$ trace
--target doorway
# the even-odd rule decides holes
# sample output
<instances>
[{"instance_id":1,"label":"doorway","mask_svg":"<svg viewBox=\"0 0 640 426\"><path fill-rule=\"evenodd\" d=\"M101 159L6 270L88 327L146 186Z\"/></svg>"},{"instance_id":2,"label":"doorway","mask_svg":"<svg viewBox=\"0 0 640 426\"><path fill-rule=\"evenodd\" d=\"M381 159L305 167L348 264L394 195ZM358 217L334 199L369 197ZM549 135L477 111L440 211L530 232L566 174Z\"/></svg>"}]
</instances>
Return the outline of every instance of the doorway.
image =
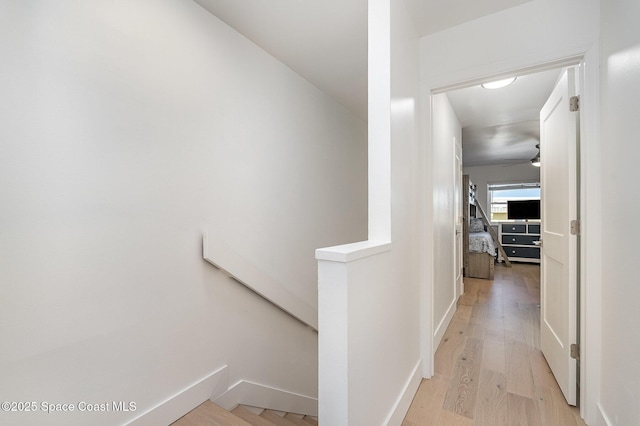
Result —
<instances>
[{"instance_id":1,"label":"doorway","mask_svg":"<svg viewBox=\"0 0 640 426\"><path fill-rule=\"evenodd\" d=\"M472 160L464 165L476 169L480 177L475 182L473 173L468 173L479 189L478 199L484 206L484 210L488 212L492 210L487 195L483 194L489 181L511 180L530 181L541 181L540 176L535 174L531 160L538 154L540 123L532 115L530 110L512 110L500 120L491 121L490 114L492 107L485 101L466 98L464 92L476 92L483 93L482 90L489 90L478 86L468 87L461 85L452 90L444 90L434 93L434 97L445 95L454 114L465 116L460 121L464 160L468 149L465 138L485 138L470 148ZM520 82L530 79L547 80L548 90L533 89L520 96L530 96L537 97L539 103L535 112L539 112L550 93L562 69L545 69L537 73L528 72L521 75L516 75ZM435 323L441 327L433 334L437 337L442 331L442 326L446 324L446 318L441 319L436 316ZM577 294L573 294L575 308L569 309L576 313L579 298ZM439 116L436 109L442 102L434 102L433 117ZM496 93L499 102L505 103L506 96ZM494 155L486 153L488 147L498 150ZM475 107L477 117L469 119L469 111L473 112ZM576 325L574 341L578 342L579 336ZM434 130L433 143L437 144L437 132ZM434 341L434 352L439 341L436 337ZM437 274L438 262L433 264ZM438 120L434 119L434 129L438 124ZM529 174L521 175L526 168ZM569 398L573 405L578 401ZM486 126L479 125L484 120ZM574 66L576 62L566 65ZM521 121L510 121L518 118ZM553 85L549 84L549 79Z\"/></svg>"}]
</instances>

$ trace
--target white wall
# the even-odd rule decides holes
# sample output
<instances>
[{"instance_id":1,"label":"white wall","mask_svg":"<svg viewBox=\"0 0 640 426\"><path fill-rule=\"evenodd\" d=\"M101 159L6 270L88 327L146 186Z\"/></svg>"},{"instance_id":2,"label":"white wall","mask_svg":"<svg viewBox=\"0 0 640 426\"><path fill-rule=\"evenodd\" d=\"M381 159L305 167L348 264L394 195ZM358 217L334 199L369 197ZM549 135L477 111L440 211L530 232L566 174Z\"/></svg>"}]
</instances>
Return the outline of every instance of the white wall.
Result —
<instances>
[{"instance_id":1,"label":"white wall","mask_svg":"<svg viewBox=\"0 0 640 426\"><path fill-rule=\"evenodd\" d=\"M508 73L513 70L549 62L569 56L583 53L597 42L598 34L598 0L536 0L421 38L421 79L431 90L467 81Z\"/></svg>"},{"instance_id":2,"label":"white wall","mask_svg":"<svg viewBox=\"0 0 640 426\"><path fill-rule=\"evenodd\" d=\"M506 165L477 166L473 167L463 167L463 173L469 175L471 182L477 186L477 199L486 213L489 214L490 210L488 206L488 191L487 186L489 183L510 182L540 182L540 168L535 167L527 162L526 164Z\"/></svg>"},{"instance_id":3,"label":"white wall","mask_svg":"<svg viewBox=\"0 0 640 426\"><path fill-rule=\"evenodd\" d=\"M418 234L420 215L419 169L418 112L418 37L402 0L371 0L369 4L369 71L369 103L369 143L370 168L369 190L377 197L370 199L369 209L371 222L369 241L349 245L318 250L319 268L319 354L320 371L319 416L322 425L400 425L421 380L420 328L419 243ZM386 237L387 241L375 241Z\"/></svg>"},{"instance_id":4,"label":"white wall","mask_svg":"<svg viewBox=\"0 0 640 426\"><path fill-rule=\"evenodd\" d=\"M190 1L75 2L20 2L1 0L0 5L0 54L4 58L0 82L0 259L1 307L0 401L80 402L136 401L136 413L0 414L2 424L121 424L228 363L230 384L242 378L313 397L317 391L317 334L214 269L202 259L202 230L209 217L223 224L238 251L315 304L316 272L313 254L315 247L366 238L366 125L293 72Z\"/></svg>"},{"instance_id":5,"label":"white wall","mask_svg":"<svg viewBox=\"0 0 640 426\"><path fill-rule=\"evenodd\" d=\"M461 126L446 94L437 94L432 99L432 116L433 136L431 150L432 169L431 188L433 231L430 239L433 253L433 284L434 348L438 345L456 309L456 302L459 295L456 286L456 278L454 272L454 239L456 222L454 176L454 169L455 143L460 143L462 135Z\"/></svg>"},{"instance_id":6,"label":"white wall","mask_svg":"<svg viewBox=\"0 0 640 426\"><path fill-rule=\"evenodd\" d=\"M383 316L389 323L385 330L387 352L373 356L374 364L384 375L373 377L367 386L377 386L378 379L383 377L388 390L379 393L384 399L386 406L392 405L395 410L384 424L400 425L417 389L421 376L420 331L420 302L419 267L421 263L417 230L420 218L419 155L422 149L418 135L418 120L422 109L419 103L419 38L403 0L391 0L391 7L391 212L392 261L385 270L390 279L379 300L387 305L388 315ZM367 401L363 400L362 410L367 409ZM377 424L367 421L358 424Z\"/></svg>"},{"instance_id":7,"label":"white wall","mask_svg":"<svg viewBox=\"0 0 640 426\"><path fill-rule=\"evenodd\" d=\"M602 226L602 264L601 323L602 333L601 356L602 364L600 410L610 426L640 424L640 344L637 327L640 322L640 313L637 302L640 298L637 268L637 248L638 230L633 226L640 214L640 202L637 196L638 169L637 160L640 156L640 146L636 143L640 125L637 114L640 108L640 31L635 18L640 15L640 3L633 1L601 1L601 32L602 36L601 53L601 111L603 148L601 152L602 176L602 192L599 200L605 221Z\"/></svg>"}]
</instances>

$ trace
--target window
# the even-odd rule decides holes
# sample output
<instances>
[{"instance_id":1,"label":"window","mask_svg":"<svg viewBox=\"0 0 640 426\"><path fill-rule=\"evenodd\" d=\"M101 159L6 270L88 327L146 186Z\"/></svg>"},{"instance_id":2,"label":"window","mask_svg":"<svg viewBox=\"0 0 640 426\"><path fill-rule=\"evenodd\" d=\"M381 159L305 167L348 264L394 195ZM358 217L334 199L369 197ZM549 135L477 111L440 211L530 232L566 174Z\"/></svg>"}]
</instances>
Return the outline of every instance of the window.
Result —
<instances>
[{"instance_id":1,"label":"window","mask_svg":"<svg viewBox=\"0 0 640 426\"><path fill-rule=\"evenodd\" d=\"M488 194L489 198L491 222L496 222L507 221L507 201L512 200L525 200L540 199L540 182L513 182L511 183L500 183L488 184Z\"/></svg>"}]
</instances>

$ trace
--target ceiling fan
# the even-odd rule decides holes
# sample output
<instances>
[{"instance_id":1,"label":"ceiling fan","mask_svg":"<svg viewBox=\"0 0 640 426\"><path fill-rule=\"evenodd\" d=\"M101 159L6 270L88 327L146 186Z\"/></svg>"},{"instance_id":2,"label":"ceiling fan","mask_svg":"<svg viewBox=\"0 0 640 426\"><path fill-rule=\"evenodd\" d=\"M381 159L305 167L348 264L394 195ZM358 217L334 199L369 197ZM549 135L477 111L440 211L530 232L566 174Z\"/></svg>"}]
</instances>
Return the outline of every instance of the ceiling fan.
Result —
<instances>
[{"instance_id":1,"label":"ceiling fan","mask_svg":"<svg viewBox=\"0 0 640 426\"><path fill-rule=\"evenodd\" d=\"M514 163L503 164L503 167L507 167L524 164L530 163L532 166L536 167L540 167L541 163L540 158L540 145L539 143L535 145L538 150L537 154L532 158L529 160L523 160L522 158L514 159L513 158Z\"/></svg>"}]
</instances>

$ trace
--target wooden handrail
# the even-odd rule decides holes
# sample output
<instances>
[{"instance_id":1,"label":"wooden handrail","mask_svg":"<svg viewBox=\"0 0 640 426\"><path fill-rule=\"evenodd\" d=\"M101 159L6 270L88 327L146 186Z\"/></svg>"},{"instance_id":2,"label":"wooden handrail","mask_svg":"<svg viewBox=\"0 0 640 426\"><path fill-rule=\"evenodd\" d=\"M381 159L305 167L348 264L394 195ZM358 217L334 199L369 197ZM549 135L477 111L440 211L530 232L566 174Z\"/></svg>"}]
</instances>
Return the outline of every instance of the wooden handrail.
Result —
<instances>
[{"instance_id":1,"label":"wooden handrail","mask_svg":"<svg viewBox=\"0 0 640 426\"><path fill-rule=\"evenodd\" d=\"M317 306L312 306L286 288L280 283L275 281L270 275L244 257L237 253L228 245L219 239L209 238L207 231L203 235L203 259L222 271L234 280L243 285L288 314L317 331L318 327L318 313Z\"/></svg>"}]
</instances>

